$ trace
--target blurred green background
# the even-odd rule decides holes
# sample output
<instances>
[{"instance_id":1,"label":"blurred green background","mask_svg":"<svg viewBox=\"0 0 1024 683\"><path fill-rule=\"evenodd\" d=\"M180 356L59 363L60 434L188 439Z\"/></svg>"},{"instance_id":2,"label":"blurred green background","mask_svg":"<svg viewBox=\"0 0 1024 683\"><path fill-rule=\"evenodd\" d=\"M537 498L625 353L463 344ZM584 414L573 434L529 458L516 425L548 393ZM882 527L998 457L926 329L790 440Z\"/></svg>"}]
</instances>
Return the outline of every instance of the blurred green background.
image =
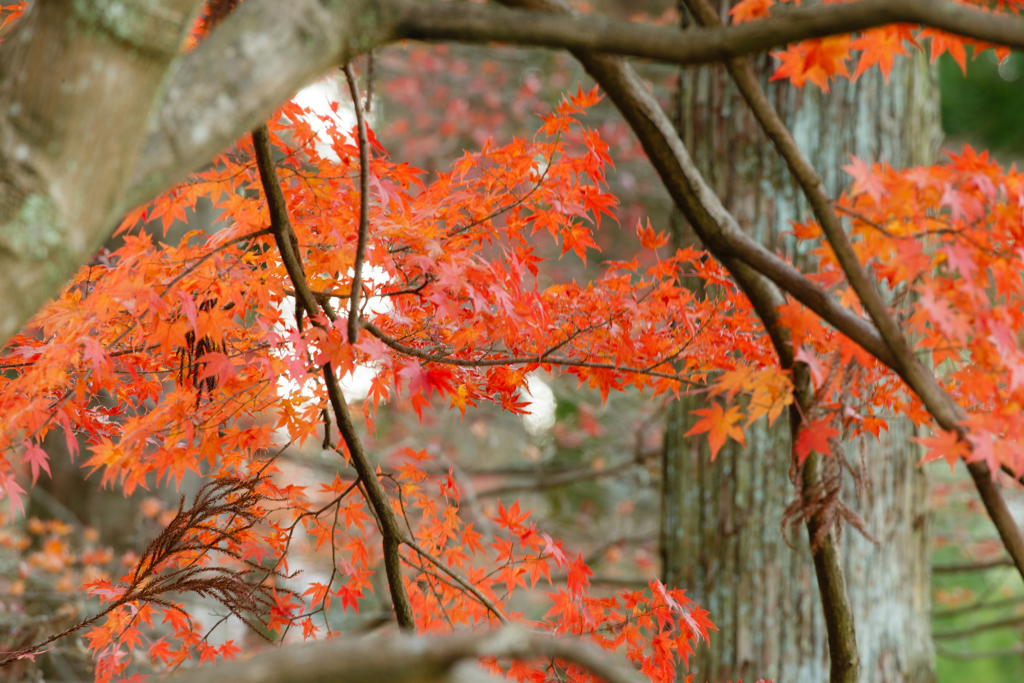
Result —
<instances>
[{"instance_id":1,"label":"blurred green background","mask_svg":"<svg viewBox=\"0 0 1024 683\"><path fill-rule=\"evenodd\" d=\"M1012 567L977 571L933 574L933 630L937 652L937 675L939 683L960 683L966 681L1024 681L1024 654L1020 654L1024 636L1024 593ZM941 107L946 149L958 151L964 142L979 150L986 149L1006 165L1024 158L1024 54L1014 52L1000 64L991 50L968 62L966 76L948 54L938 61L942 92ZM959 491L967 476L962 466L953 476L943 467L932 468L936 499L934 531L936 542L932 565L939 566L968 562L961 550L964 546L983 545L997 538L991 523L974 509L969 490ZM1011 622L1001 628L984 629L975 634L947 637L976 627ZM1013 509L1019 520L1022 512L1019 499ZM998 605L993 608L973 609L981 605Z\"/></svg>"}]
</instances>

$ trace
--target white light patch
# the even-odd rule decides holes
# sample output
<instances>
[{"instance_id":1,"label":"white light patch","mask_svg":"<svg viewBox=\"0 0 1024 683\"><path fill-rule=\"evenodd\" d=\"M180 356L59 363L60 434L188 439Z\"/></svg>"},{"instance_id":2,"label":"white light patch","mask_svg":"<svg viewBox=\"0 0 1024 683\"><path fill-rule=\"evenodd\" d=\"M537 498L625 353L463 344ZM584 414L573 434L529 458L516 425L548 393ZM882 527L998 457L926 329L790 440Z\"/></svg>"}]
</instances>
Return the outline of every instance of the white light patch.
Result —
<instances>
[{"instance_id":1,"label":"white light patch","mask_svg":"<svg viewBox=\"0 0 1024 683\"><path fill-rule=\"evenodd\" d=\"M536 435L544 432L552 427L555 422L555 411L557 403L550 387L536 374L527 375L526 392L530 399L530 404L526 414L521 417L528 432Z\"/></svg>"},{"instance_id":2,"label":"white light patch","mask_svg":"<svg viewBox=\"0 0 1024 683\"><path fill-rule=\"evenodd\" d=\"M348 402L363 400L368 394L374 378L379 370L372 365L358 364L353 371L340 378L339 383ZM371 320L380 314L388 312L393 308L390 298L382 297L371 297L361 307L365 318ZM363 270L363 283L373 289L389 281L387 272L378 266L365 264ZM282 396L297 393L312 399L313 393L310 387L302 386L288 377L280 377L278 383L278 394ZM280 305L284 320L294 321L295 302L293 297L286 297ZM347 314L348 299L335 300L335 307L342 316ZM284 329L277 329L278 334L284 334ZM367 331L363 330L360 335L368 335ZM349 276L353 275L350 269Z\"/></svg>"},{"instance_id":3,"label":"white light patch","mask_svg":"<svg viewBox=\"0 0 1024 683\"><path fill-rule=\"evenodd\" d=\"M328 76L298 92L293 99L296 104L311 111L314 115L304 117L309 125L317 134L317 153L336 162L340 161L333 150L331 137L326 133L328 125L323 119L332 120L340 132L348 134L356 124L356 116L346 90L344 98L341 87L343 81L339 76ZM336 112L331 106L335 102L339 103Z\"/></svg>"}]
</instances>

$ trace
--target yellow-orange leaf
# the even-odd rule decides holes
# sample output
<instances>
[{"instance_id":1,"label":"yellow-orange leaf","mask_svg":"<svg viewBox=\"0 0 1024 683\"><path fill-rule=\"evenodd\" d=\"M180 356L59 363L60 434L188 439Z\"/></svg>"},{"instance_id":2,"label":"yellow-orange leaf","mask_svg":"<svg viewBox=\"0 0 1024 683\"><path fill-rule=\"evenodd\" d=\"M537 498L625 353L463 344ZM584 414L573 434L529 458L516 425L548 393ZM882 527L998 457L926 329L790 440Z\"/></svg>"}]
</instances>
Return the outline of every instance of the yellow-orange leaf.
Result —
<instances>
[{"instance_id":1,"label":"yellow-orange leaf","mask_svg":"<svg viewBox=\"0 0 1024 683\"><path fill-rule=\"evenodd\" d=\"M729 436L745 446L745 437L741 428L736 425L744 416L739 407L734 405L725 410L717 403L712 403L710 408L692 411L692 413L703 417L686 434L686 436L708 432L708 440L711 451L711 457L713 461Z\"/></svg>"}]
</instances>

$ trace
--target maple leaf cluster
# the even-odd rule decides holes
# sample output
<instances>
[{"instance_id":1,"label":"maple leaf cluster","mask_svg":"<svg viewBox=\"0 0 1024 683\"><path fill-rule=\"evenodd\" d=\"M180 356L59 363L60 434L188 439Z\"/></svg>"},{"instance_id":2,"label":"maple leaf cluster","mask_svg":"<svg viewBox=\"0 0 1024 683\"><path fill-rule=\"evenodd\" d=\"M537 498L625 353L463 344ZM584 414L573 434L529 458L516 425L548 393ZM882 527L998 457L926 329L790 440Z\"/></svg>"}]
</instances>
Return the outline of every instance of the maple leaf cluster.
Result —
<instances>
[{"instance_id":1,"label":"maple leaf cluster","mask_svg":"<svg viewBox=\"0 0 1024 683\"><path fill-rule=\"evenodd\" d=\"M884 164L869 165L855 158L845 168L854 181L836 206L850 221L852 244L859 257L890 292L894 314L904 326L919 354L930 362L942 384L966 412L967 440L937 428L914 393L907 391L901 379L843 335L823 324L811 311L792 301L780 309L780 319L791 331L797 359L809 365L816 397L793 448L800 462L813 450L828 456L835 450L836 440L866 435L877 438L892 416L908 416L917 427L929 427L935 435L918 439L927 449L922 462L945 458L952 467L960 458L985 462L993 472L1004 466L1017 476L1024 474L1023 425L1019 408L1024 400L1024 368L1020 334L1024 304L1020 273L1024 265L1024 180L1015 167L1004 169L987 155L965 146L960 154L949 153L946 163L898 171ZM712 395L725 395L725 405L716 403L703 410L691 433L707 433L713 454L730 438L743 442L740 421L749 414L748 423L764 414L772 421L793 398L789 375L774 367L740 364L711 378ZM793 224L793 233L808 245L813 280L830 290L855 314L865 315L819 227L814 221ZM746 407L733 402L740 392L749 398Z\"/></svg>"},{"instance_id":2,"label":"maple leaf cluster","mask_svg":"<svg viewBox=\"0 0 1024 683\"><path fill-rule=\"evenodd\" d=\"M968 459L984 461L994 472L1004 465L1018 476L1024 472L1019 405L1024 397L1024 370L1019 332L1022 326L1022 287L1019 276L1024 258L1021 241L1024 236L1024 179L1014 166L1006 170L988 156L965 145L960 154L949 153L947 162L930 167L896 171L880 163L871 166L855 161L849 168L855 183L842 201L850 216L860 255L895 293L899 311L919 350L928 354L944 386L966 411L971 453ZM967 452L967 444L944 432L924 441L929 448L926 461L945 456L952 463ZM902 405L906 413L921 423L920 406L910 399ZM834 262L823 252L823 271L831 272Z\"/></svg>"},{"instance_id":3,"label":"maple leaf cluster","mask_svg":"<svg viewBox=\"0 0 1024 683\"><path fill-rule=\"evenodd\" d=\"M1000 62L1011 53L1008 48L967 39L934 29L901 24L893 24L867 30L854 35L844 35L801 41L773 54L780 62L770 80L787 79L800 88L809 81L828 93L832 79L842 77L854 81L869 69L877 66L887 82L897 56L908 56L907 45L923 51L923 43L928 43L931 63L947 52L966 74L967 48L972 48L974 58L986 50L993 49ZM798 4L800 0L742 0L729 11L735 25L768 17L773 6L791 2ZM984 0L969 0L966 4L971 4L987 10L1019 16L1024 4L1019 0L1000 0L997 4ZM851 61L858 52L856 64L851 74Z\"/></svg>"},{"instance_id":4,"label":"maple leaf cluster","mask_svg":"<svg viewBox=\"0 0 1024 683\"><path fill-rule=\"evenodd\" d=\"M332 556L326 575L294 589L252 593L260 629L280 639L301 625L303 638L336 636L327 616L332 604L356 613L380 556L379 533L353 480L339 477L315 493L283 476L273 457L282 447L320 438L327 397L317 369L328 364L343 375L365 366L375 373L361 413L372 436L374 411L385 401L408 401L417 412L445 403L462 411L486 401L521 414L527 374L567 372L603 394L629 389L672 394L744 362L770 368L772 350L746 300L719 265L692 249L662 255L667 239L646 224L636 231L650 258L605 262L601 275L585 285L570 281L542 286L535 234L557 244L562 256L585 262L601 219L613 218L614 199L605 189L608 149L601 136L578 121L600 96L580 90L542 117L538 135L465 154L428 185L417 168L391 161L371 131L369 271L361 298L365 323L358 345L349 345L345 323L292 315L292 284L272 238L250 140L243 139L208 169L128 216L117 232L121 246L102 251L1 353L0 486L15 511L22 503L21 475L35 479L50 466L41 442L50 432L65 434L69 451L106 486L119 486L126 494L195 476L217 481L256 481L255 500L219 522L182 510L175 537L167 537L120 577L107 571L92 576L85 594L105 601L103 618L89 626L85 638L96 658L98 680L114 680L140 657L158 668L231 658L239 649L231 642L215 647L187 605L163 596L170 590L210 597L244 620L243 597L216 580L262 572L295 583L288 558ZM650 591L591 596L587 568L529 522L516 503L499 509L499 533L489 543L459 516L458 491L450 477L427 475L420 464L427 454L402 451L381 461L393 506L407 520L415 549L403 549L407 587L419 630L440 631L495 622L517 589L531 591L555 569L566 574L566 586L549 593L550 611L534 625L549 632L587 637L610 649L621 648L646 676L667 682L712 624L681 590L652 583ZM350 293L359 215L358 148L333 112L318 114L289 102L269 123L284 194L309 285L318 297L346 304ZM203 197L221 213L215 233L189 232L176 244L159 243L144 225L168 227L185 218ZM548 678L550 661L514 665L506 672L520 680ZM701 277L707 294L699 297L678 283L683 275Z\"/></svg>"},{"instance_id":5,"label":"maple leaf cluster","mask_svg":"<svg viewBox=\"0 0 1024 683\"><path fill-rule=\"evenodd\" d=\"M204 171L128 216L117 232L120 245L103 251L0 352L0 487L14 512L22 506L23 483L50 471L43 438L62 432L73 457L127 494L196 476L215 482L247 482L248 495L228 486L223 508L204 497L178 511L151 548L119 577L101 552L75 559L55 527L34 560L58 569L81 563L85 592L107 605L85 634L102 682L126 675L135 658L160 668L232 658L241 650L230 641L215 647L188 607L165 596L170 590L210 597L272 637L333 638L330 610L358 613L381 555L380 532L350 470L313 491L290 480L274 458L287 447L323 438L323 448L349 456L324 427L328 395L319 371L327 366L343 376L367 367L373 374L360 414L372 440L376 410L385 402L406 401L417 413L445 405L462 412L486 402L522 414L527 377L533 372L565 373L602 394L631 389L657 396L704 390L712 398L688 434L706 434L713 459L729 439L744 443L744 429L762 417L773 423L793 401L793 385L745 298L722 267L695 248L666 253L667 238L646 223L635 227L642 254L630 261L605 261L589 282L551 282L541 269L543 241L586 266L601 221L617 220L605 173L612 162L607 139L581 122L600 95L580 89L542 116L537 135L499 144L488 139L427 181L425 172L391 159L370 129L368 244L359 343L350 343L346 318L330 323L316 311L295 310L293 283L275 244L252 143L245 137ZM852 160L852 185L836 205L848 218L857 255L888 289L895 313L967 415L968 443L941 431L924 440L926 460L970 458L1023 474L1024 352L1021 348L1024 188L1020 174L967 147L941 165L902 171ZM378 475L409 534L400 552L417 629L440 633L513 619L548 633L578 635L625 654L647 678L668 682L713 625L683 591L652 581L648 591L592 594L587 565L538 528L517 503L500 504L490 539L462 518L454 475L427 471L428 453L405 448L382 457ZM360 206L358 137L333 112L317 113L290 101L267 124L298 253L313 295L344 311L352 295ZM816 393L792 446L797 460L834 451L839 439L879 434L891 415L906 415L921 427L932 424L919 402L892 372L792 300L779 310L779 324L789 331L796 359L809 368ZM836 75L855 79L876 64L887 77L897 56L929 39L933 59L947 50L964 67L967 40L900 25L791 45L772 78L827 88ZM792 228L808 245L809 277L858 315L863 314L817 224L809 220ZM489 668L520 681L593 678L567 663L486 661ZM146 228L184 221L202 198L220 213L214 232L189 231L177 244L160 244ZM515 593L536 591L541 580L551 585L547 612L532 619L513 610ZM730 12L737 23L766 17L774 0L743 0ZM299 557L327 569L308 583L289 570ZM1007 1L995 9L1017 13L1024 2ZM680 283L695 276L703 283L699 294ZM524 107L540 111L530 84ZM238 593L254 572L264 577ZM418 50L410 61L433 59Z\"/></svg>"}]
</instances>

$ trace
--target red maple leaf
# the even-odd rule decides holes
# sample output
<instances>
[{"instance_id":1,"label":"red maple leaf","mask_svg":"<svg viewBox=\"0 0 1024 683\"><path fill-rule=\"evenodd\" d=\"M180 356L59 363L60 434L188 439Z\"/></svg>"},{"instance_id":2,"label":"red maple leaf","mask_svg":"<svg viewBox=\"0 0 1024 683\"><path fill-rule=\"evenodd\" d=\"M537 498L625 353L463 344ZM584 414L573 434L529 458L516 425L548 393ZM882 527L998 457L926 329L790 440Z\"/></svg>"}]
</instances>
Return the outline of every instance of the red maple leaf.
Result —
<instances>
[{"instance_id":1,"label":"red maple leaf","mask_svg":"<svg viewBox=\"0 0 1024 683\"><path fill-rule=\"evenodd\" d=\"M803 464L812 450L824 455L830 455L829 440L838 436L841 432L833 427L829 426L833 418L831 414L802 427L800 431L794 448L799 464Z\"/></svg>"},{"instance_id":2,"label":"red maple leaf","mask_svg":"<svg viewBox=\"0 0 1024 683\"><path fill-rule=\"evenodd\" d=\"M733 19L733 24L739 24L767 17L772 6L776 4L774 0L742 0L729 10L729 14Z\"/></svg>"},{"instance_id":3,"label":"red maple leaf","mask_svg":"<svg viewBox=\"0 0 1024 683\"><path fill-rule=\"evenodd\" d=\"M955 432L937 430L933 437L913 437L911 440L926 447L927 451L918 464L922 464L944 458L949 465L952 473L959 458L966 458L971 452L969 443L962 441Z\"/></svg>"}]
</instances>

